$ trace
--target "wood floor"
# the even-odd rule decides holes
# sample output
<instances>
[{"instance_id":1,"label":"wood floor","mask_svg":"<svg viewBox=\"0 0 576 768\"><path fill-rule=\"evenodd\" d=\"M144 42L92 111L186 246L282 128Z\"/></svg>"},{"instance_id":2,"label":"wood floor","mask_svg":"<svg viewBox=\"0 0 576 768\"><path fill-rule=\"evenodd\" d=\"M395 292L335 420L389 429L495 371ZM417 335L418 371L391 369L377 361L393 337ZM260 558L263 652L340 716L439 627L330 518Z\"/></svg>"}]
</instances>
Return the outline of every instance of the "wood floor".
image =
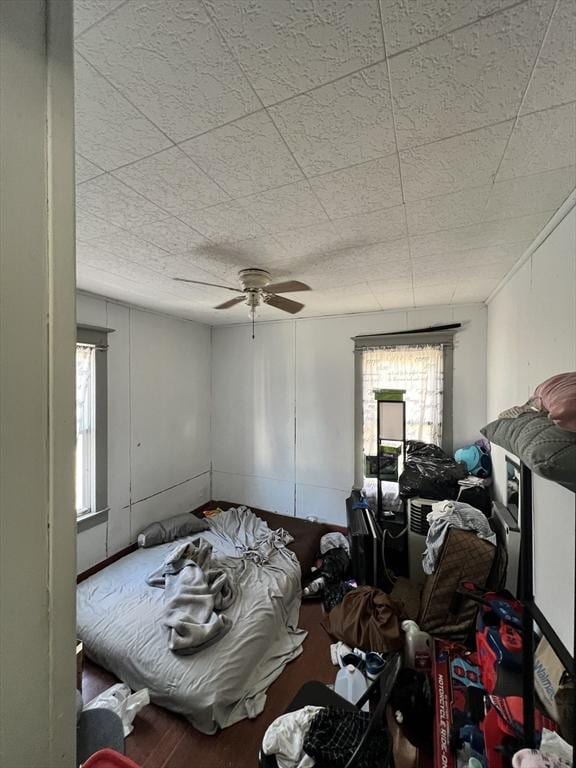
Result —
<instances>
[{"instance_id":1,"label":"wood floor","mask_svg":"<svg viewBox=\"0 0 576 768\"><path fill-rule=\"evenodd\" d=\"M286 667L279 679L270 687L264 712L255 720L245 720L220 732L214 736L207 736L198 732L182 718L154 705L147 706L136 719L133 733L126 739L126 754L142 768L256 768L258 751L265 731L270 723L283 712L303 683L313 679L328 683L334 683L336 669L331 665L329 650L330 640L320 625L322 614L319 602L302 604L299 626L310 632L303 645L303 653ZM118 680L86 659L83 674L83 697L86 702Z\"/></svg>"}]
</instances>

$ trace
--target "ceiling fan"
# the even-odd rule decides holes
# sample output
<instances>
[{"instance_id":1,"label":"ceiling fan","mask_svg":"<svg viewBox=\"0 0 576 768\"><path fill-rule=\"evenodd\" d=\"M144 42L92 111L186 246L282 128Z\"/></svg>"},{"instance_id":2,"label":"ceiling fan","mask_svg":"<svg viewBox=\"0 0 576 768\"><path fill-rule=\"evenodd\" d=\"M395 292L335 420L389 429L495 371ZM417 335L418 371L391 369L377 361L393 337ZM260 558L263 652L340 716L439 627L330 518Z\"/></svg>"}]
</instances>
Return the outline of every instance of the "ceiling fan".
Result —
<instances>
[{"instance_id":1,"label":"ceiling fan","mask_svg":"<svg viewBox=\"0 0 576 768\"><path fill-rule=\"evenodd\" d=\"M258 268L241 269L238 274L241 289L223 285L176 277L172 279L181 282L216 287L242 294L214 307L219 310L229 309L243 302L249 307L249 315L254 324L256 308L264 303L291 314L295 314L302 310L305 305L299 302L277 295L279 293L297 292L311 290L309 286L299 281L289 281L272 284L270 273L266 270Z\"/></svg>"}]
</instances>

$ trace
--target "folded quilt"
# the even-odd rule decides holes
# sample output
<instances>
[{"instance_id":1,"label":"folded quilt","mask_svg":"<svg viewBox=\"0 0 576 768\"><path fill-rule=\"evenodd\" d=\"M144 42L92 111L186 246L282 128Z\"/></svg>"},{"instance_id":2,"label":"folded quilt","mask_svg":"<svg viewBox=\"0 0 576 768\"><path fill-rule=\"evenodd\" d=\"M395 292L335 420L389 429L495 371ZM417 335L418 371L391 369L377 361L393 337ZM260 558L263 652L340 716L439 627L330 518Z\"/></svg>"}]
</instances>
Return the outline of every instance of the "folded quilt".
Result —
<instances>
[{"instance_id":1,"label":"folded quilt","mask_svg":"<svg viewBox=\"0 0 576 768\"><path fill-rule=\"evenodd\" d=\"M218 566L218 561L212 561L212 546L200 537L192 542L187 541L174 548L161 566L147 577L146 581L150 586L164 589L163 621L169 632L169 647L173 652L181 654L192 654L221 638L231 627L231 620L220 613L232 604L236 596L233 584L227 571Z\"/></svg>"}]
</instances>

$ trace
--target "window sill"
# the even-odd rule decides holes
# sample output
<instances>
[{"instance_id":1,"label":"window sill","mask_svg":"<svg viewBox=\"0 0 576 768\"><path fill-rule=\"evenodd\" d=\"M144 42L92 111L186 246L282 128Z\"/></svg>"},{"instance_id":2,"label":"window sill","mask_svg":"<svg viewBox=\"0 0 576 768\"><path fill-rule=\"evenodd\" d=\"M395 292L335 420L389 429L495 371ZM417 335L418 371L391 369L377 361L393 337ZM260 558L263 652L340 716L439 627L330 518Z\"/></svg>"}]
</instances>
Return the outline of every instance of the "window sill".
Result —
<instances>
[{"instance_id":1,"label":"window sill","mask_svg":"<svg viewBox=\"0 0 576 768\"><path fill-rule=\"evenodd\" d=\"M109 509L110 508L106 508L93 512L88 513L77 517L77 533L79 533L101 524L107 522Z\"/></svg>"}]
</instances>

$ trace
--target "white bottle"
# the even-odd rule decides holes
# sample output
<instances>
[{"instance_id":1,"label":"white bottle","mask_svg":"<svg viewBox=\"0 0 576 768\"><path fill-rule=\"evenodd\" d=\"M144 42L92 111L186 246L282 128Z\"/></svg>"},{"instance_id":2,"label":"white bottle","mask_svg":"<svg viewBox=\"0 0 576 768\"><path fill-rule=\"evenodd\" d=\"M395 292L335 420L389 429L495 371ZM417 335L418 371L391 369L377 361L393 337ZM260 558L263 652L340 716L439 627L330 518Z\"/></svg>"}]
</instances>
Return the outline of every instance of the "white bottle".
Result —
<instances>
[{"instance_id":1,"label":"white bottle","mask_svg":"<svg viewBox=\"0 0 576 768\"><path fill-rule=\"evenodd\" d=\"M432 643L430 635L420 629L416 622L410 620L402 621L401 628L406 633L405 642L405 665L410 668L420 671L429 671L431 668L432 656Z\"/></svg>"},{"instance_id":2,"label":"white bottle","mask_svg":"<svg viewBox=\"0 0 576 768\"><path fill-rule=\"evenodd\" d=\"M367 691L367 683L365 677L357 668L352 665L348 665L343 667L338 671L335 684L335 692L351 703L356 704L359 699ZM362 708L362 711L369 711L368 701Z\"/></svg>"}]
</instances>

